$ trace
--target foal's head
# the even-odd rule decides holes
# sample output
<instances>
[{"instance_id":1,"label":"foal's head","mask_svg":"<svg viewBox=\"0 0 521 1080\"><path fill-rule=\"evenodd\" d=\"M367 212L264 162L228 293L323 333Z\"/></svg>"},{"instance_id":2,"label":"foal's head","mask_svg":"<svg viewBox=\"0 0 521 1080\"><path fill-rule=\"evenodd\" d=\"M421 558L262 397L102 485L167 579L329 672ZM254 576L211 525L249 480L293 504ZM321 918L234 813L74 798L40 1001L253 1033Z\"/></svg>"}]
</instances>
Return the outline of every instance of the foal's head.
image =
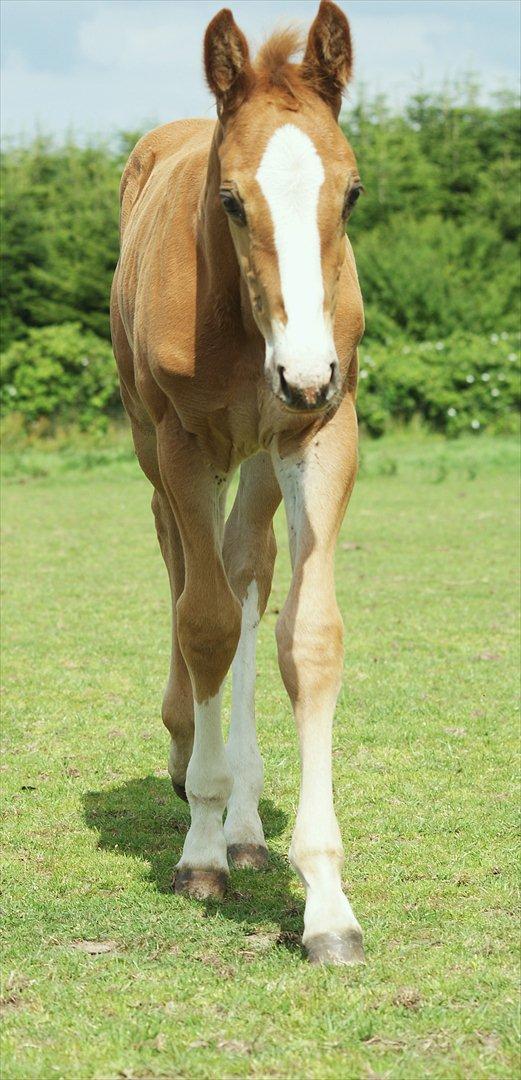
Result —
<instances>
[{"instance_id":1,"label":"foal's head","mask_svg":"<svg viewBox=\"0 0 521 1080\"><path fill-rule=\"evenodd\" d=\"M295 31L282 31L268 40L252 64L245 37L226 8L211 21L205 36L205 66L208 83L216 98L222 133L220 148L220 201L226 213L241 270L249 291L253 315L266 343L266 374L274 392L290 409L307 410L324 408L339 390L339 365L332 332L340 271L345 255L345 224L362 189L355 158L337 123L343 90L351 75L352 49L348 22L341 10L329 0L323 0L308 36L301 64L289 62L300 41ZM353 348L361 333L361 316L353 330Z\"/></svg>"}]
</instances>

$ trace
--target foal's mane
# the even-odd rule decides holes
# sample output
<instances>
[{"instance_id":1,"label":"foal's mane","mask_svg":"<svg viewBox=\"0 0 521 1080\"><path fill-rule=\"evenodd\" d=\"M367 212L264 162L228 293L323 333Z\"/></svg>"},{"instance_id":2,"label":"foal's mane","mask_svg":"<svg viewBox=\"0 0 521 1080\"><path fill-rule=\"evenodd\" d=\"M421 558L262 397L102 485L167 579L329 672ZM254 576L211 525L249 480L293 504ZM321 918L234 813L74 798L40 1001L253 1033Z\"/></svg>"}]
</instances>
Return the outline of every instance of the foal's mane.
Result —
<instances>
[{"instance_id":1,"label":"foal's mane","mask_svg":"<svg viewBox=\"0 0 521 1080\"><path fill-rule=\"evenodd\" d=\"M297 101L302 97L304 87L301 75L301 64L294 62L294 58L303 51L305 40L303 33L297 26L290 25L276 30L266 39L257 52L253 65L257 79L267 88L277 88L288 94Z\"/></svg>"}]
</instances>

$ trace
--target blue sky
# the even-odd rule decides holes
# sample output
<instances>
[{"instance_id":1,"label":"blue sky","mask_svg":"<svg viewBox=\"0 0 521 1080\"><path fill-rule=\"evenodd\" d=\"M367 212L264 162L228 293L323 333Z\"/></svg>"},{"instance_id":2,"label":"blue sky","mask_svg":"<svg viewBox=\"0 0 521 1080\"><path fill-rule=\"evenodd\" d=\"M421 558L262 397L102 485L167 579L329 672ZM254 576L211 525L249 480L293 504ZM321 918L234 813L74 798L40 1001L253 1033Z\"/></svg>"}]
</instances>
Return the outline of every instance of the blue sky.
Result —
<instances>
[{"instance_id":1,"label":"blue sky","mask_svg":"<svg viewBox=\"0 0 521 1080\"><path fill-rule=\"evenodd\" d=\"M205 0L2 0L2 129L4 136L31 134L37 125L46 132L61 135L71 126L79 133L103 133L194 115L213 115L213 105L204 84L201 66L201 44L205 25L222 4ZM340 4L350 19L356 54L356 72L351 94L356 98L362 87L368 92L386 92L397 106L419 85L436 86L470 69L479 76L486 94L519 84L520 3L513 0L348 0ZM311 22L319 0L226 0L253 45L280 21Z\"/></svg>"}]
</instances>

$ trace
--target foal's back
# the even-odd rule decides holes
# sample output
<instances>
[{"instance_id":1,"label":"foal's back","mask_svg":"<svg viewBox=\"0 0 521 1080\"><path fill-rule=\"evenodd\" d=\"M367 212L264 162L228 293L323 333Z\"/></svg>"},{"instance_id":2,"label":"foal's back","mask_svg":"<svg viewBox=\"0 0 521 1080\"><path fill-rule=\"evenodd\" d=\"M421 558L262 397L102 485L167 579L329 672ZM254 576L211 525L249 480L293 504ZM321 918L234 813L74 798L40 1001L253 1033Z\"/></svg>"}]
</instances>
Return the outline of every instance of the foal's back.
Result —
<instances>
[{"instance_id":1,"label":"foal's back","mask_svg":"<svg viewBox=\"0 0 521 1080\"><path fill-rule=\"evenodd\" d=\"M131 153L123 174L120 188L121 210L121 236L124 237L134 208L138 205L146 187L150 189L150 197L147 201L149 212L153 210L154 203L160 197L166 195L170 184L180 189L179 194L182 200L197 203L205 178L209 152L215 126L215 121L201 119L190 119L172 122L161 126L144 135Z\"/></svg>"}]
</instances>

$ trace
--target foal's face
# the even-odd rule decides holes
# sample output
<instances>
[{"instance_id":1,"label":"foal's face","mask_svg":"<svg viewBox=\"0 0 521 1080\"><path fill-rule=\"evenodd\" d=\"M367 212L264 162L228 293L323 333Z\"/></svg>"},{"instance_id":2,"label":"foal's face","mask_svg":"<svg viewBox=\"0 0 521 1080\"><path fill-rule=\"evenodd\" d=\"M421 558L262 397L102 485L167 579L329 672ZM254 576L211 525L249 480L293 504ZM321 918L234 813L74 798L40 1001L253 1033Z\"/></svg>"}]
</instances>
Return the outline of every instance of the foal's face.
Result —
<instances>
[{"instance_id":1,"label":"foal's face","mask_svg":"<svg viewBox=\"0 0 521 1080\"><path fill-rule=\"evenodd\" d=\"M253 315L266 344L266 375L273 391L286 406L300 411L325 408L339 390L339 364L333 337L333 325L340 273L345 257L345 224L361 189L355 158L337 124L342 91L351 77L352 51L348 21L332 0L323 0L309 32L301 64L289 62L297 41L291 31L275 33L251 64L247 42L227 8L216 14L205 34L205 67L208 84L216 96L222 126L220 196L229 224L240 267L249 292ZM352 350L360 337L362 322L357 282L351 274L355 316L350 334Z\"/></svg>"},{"instance_id":2,"label":"foal's face","mask_svg":"<svg viewBox=\"0 0 521 1080\"><path fill-rule=\"evenodd\" d=\"M345 256L345 225L362 189L355 159L329 108L320 99L296 111L280 108L260 94L246 103L226 126L220 151L221 167L220 199L228 219L238 259L249 293L253 315L266 344L265 359L266 375L273 392L291 409L306 410L325 408L339 390L339 365L333 337L333 325L340 272Z\"/></svg>"}]
</instances>

